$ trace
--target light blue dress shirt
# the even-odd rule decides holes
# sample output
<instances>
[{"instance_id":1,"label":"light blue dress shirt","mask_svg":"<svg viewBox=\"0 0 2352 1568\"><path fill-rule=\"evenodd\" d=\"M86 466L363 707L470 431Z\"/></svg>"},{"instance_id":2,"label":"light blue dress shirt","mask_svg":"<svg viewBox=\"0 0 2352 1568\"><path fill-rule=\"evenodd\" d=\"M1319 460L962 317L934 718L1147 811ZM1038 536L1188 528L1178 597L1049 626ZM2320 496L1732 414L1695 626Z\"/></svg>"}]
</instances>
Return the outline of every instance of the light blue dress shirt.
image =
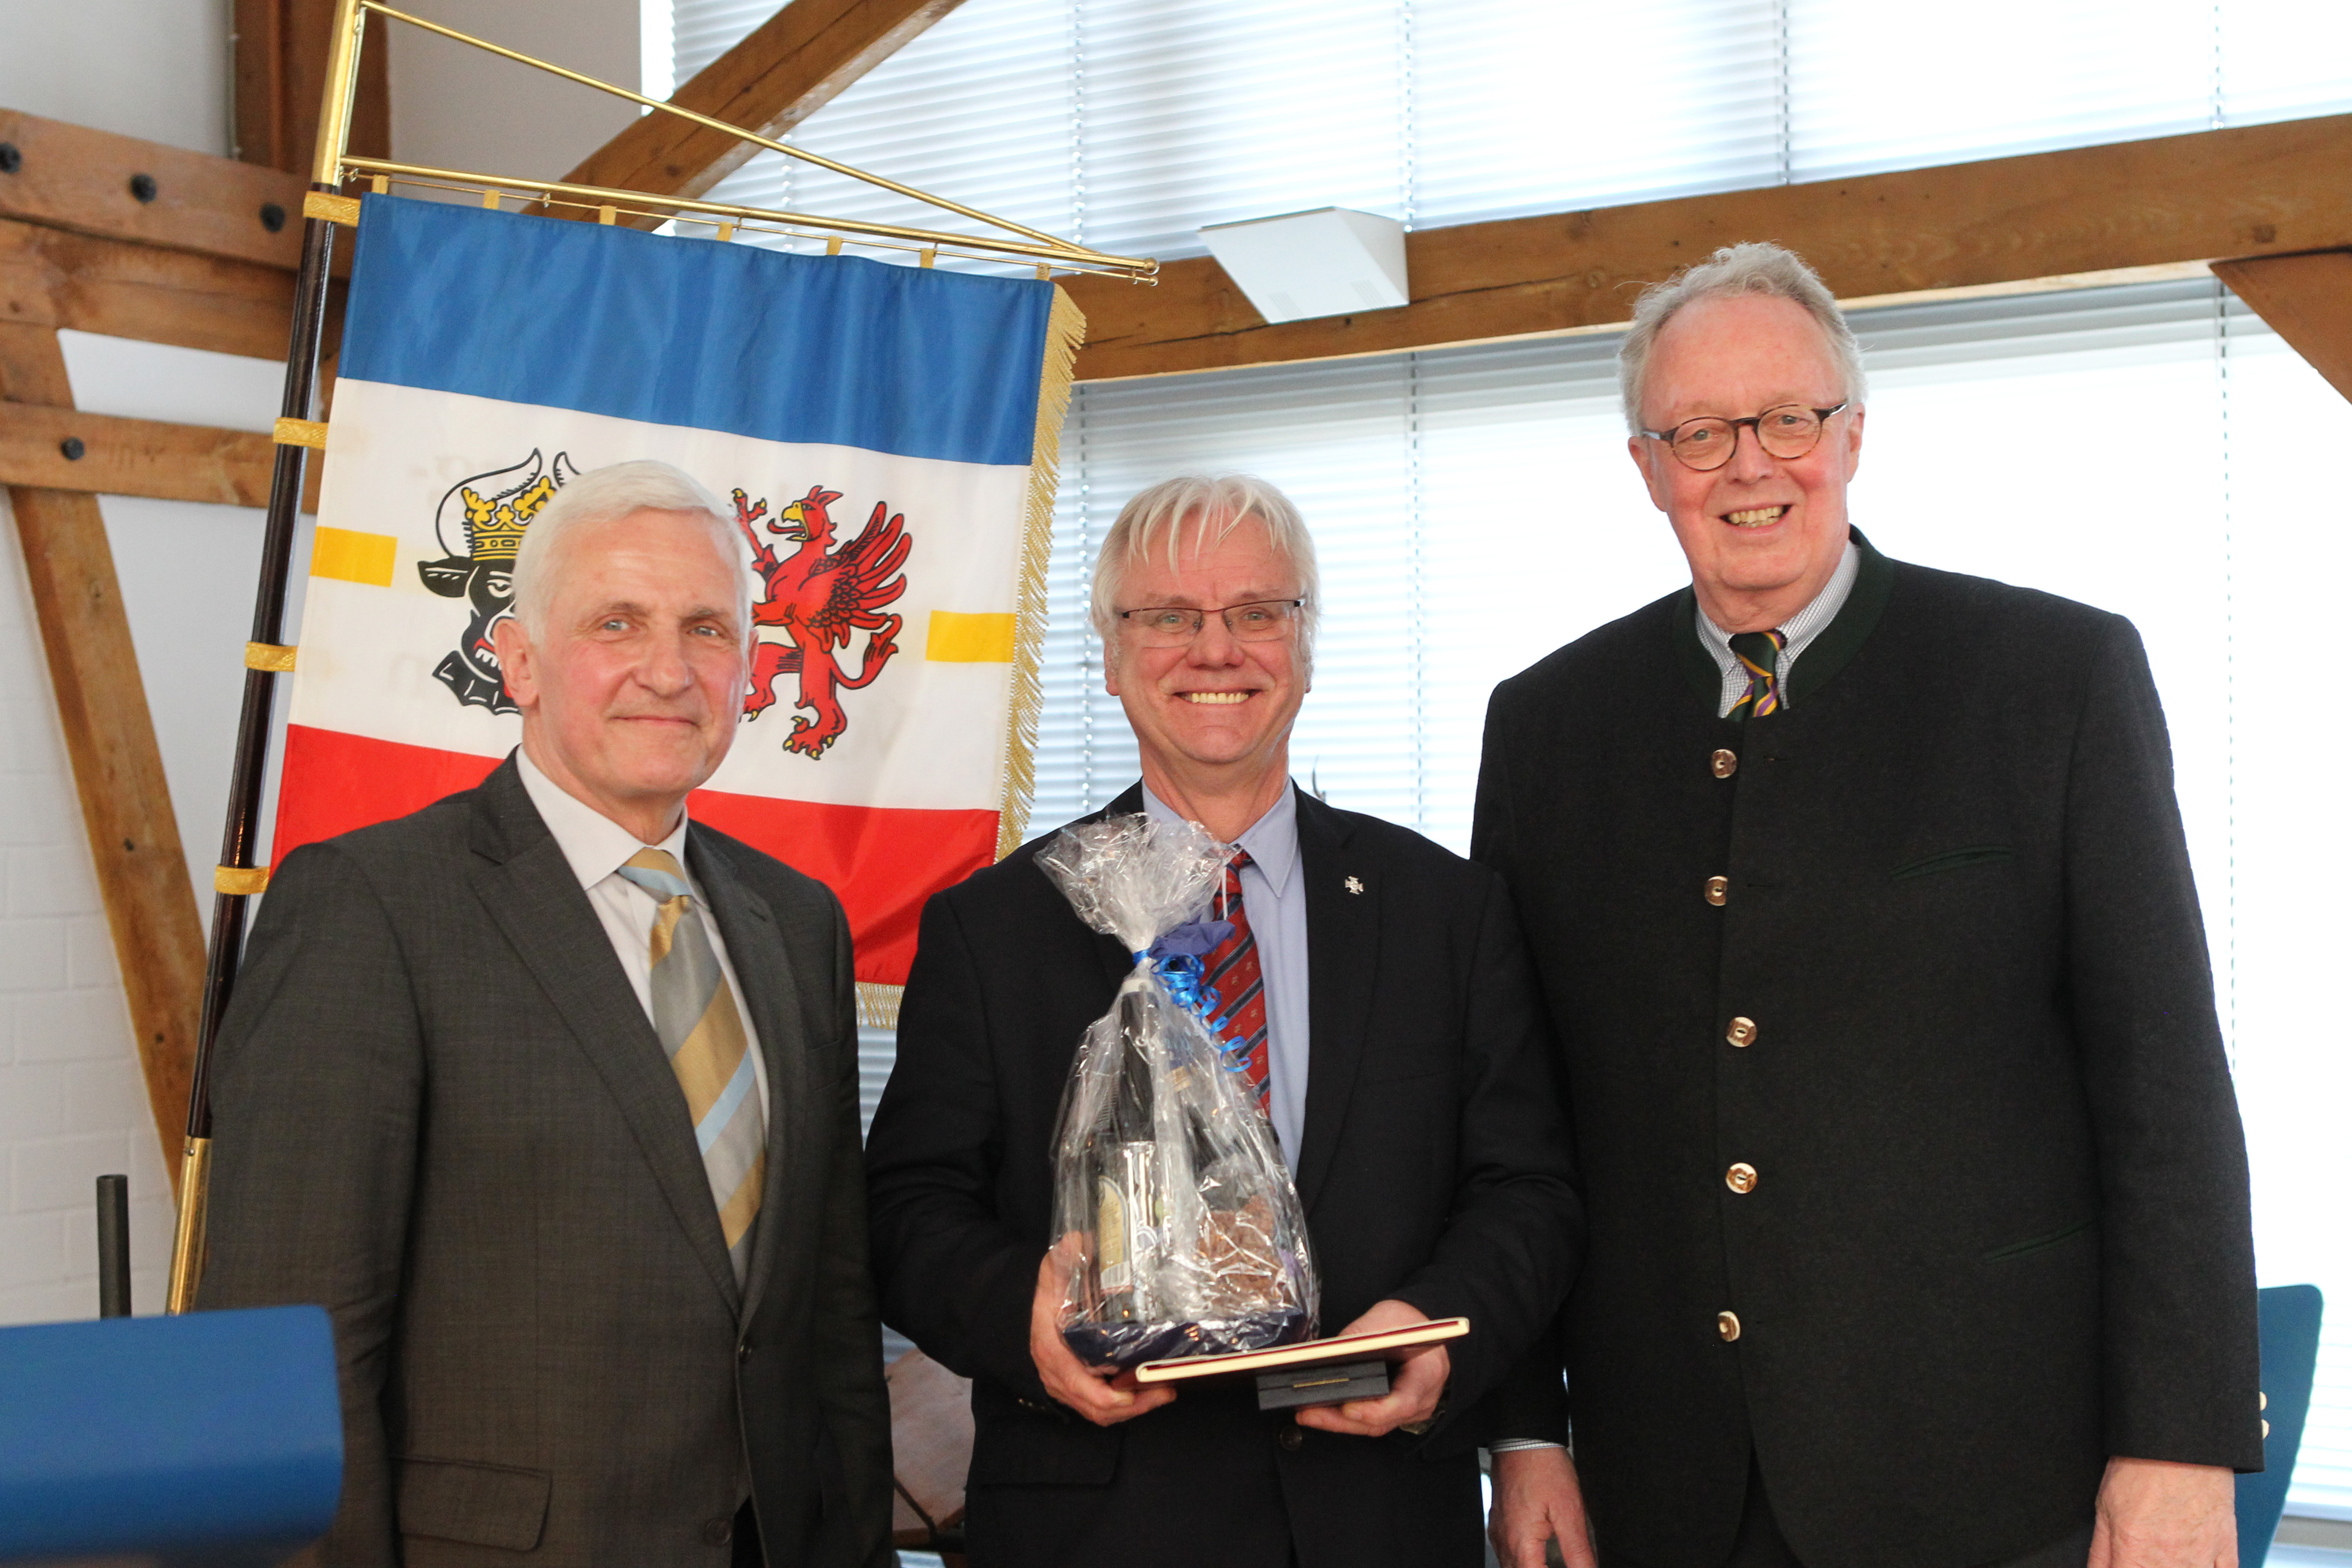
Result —
<instances>
[{"instance_id":1,"label":"light blue dress shirt","mask_svg":"<svg viewBox=\"0 0 2352 1568\"><path fill-rule=\"evenodd\" d=\"M1235 841L1251 858L1240 872L1243 904L1256 942L1266 1005L1270 1117L1285 1160L1295 1171L1302 1138L1307 1090L1309 1039L1309 973L1305 878L1298 866L1296 784ZM1144 786L1145 814L1154 821L1187 820Z\"/></svg>"}]
</instances>

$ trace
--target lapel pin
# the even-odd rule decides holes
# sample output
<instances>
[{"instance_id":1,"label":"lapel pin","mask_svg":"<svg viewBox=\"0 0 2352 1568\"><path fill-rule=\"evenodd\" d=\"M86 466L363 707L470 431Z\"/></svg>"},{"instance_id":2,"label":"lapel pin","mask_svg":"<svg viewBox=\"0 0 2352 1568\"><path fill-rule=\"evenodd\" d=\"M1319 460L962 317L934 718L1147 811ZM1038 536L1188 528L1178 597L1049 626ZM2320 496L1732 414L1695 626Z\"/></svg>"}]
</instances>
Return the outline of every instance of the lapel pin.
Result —
<instances>
[{"instance_id":1,"label":"lapel pin","mask_svg":"<svg viewBox=\"0 0 2352 1568\"><path fill-rule=\"evenodd\" d=\"M1349 876L1345 879L1344 884L1346 890L1354 895L1360 895L1365 890L1364 886L1360 879L1353 876Z\"/></svg>"}]
</instances>

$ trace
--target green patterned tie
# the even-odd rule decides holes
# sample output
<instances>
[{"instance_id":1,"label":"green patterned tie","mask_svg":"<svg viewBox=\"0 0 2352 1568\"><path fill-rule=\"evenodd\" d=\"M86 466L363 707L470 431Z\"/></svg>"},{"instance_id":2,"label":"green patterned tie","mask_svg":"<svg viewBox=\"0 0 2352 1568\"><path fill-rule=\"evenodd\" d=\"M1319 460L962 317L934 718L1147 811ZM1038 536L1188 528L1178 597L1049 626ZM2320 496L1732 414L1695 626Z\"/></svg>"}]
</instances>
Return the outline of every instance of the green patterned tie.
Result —
<instances>
[{"instance_id":1,"label":"green patterned tie","mask_svg":"<svg viewBox=\"0 0 2352 1568\"><path fill-rule=\"evenodd\" d=\"M1786 645L1786 634L1778 629L1733 635L1728 640L1734 655L1748 672L1748 688L1726 716L1738 721L1775 713L1780 704L1778 670L1778 657Z\"/></svg>"},{"instance_id":2,"label":"green patterned tie","mask_svg":"<svg viewBox=\"0 0 2352 1568\"><path fill-rule=\"evenodd\" d=\"M683 1090L739 1286L747 1278L753 1224L761 1205L764 1173L764 1117L747 1037L732 994L678 863L665 851L648 848L633 857L619 873L659 901L651 937L653 1015L656 1031Z\"/></svg>"}]
</instances>

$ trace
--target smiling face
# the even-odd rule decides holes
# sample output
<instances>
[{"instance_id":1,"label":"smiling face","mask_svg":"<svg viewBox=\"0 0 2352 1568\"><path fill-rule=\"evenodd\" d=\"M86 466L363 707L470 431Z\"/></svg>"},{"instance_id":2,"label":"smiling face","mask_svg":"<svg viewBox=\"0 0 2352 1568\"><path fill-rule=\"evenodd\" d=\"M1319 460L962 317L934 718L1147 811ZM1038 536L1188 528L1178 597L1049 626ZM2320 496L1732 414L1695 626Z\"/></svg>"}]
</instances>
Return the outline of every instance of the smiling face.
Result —
<instances>
[{"instance_id":1,"label":"smiling face","mask_svg":"<svg viewBox=\"0 0 2352 1568\"><path fill-rule=\"evenodd\" d=\"M1294 618L1291 634L1273 641L1244 643L1232 637L1220 616L1210 615L1189 647L1149 647L1120 621L1108 651L1106 689L1120 699L1140 748L1147 783L1170 804L1204 792L1253 795L1287 777L1287 737L1309 685ZM1200 524L1190 519L1177 529L1177 563L1161 552L1129 563L1118 587L1118 609L1160 606L1206 608L1300 597L1297 571L1273 545L1265 530L1252 521L1204 546Z\"/></svg>"},{"instance_id":2,"label":"smiling face","mask_svg":"<svg viewBox=\"0 0 2352 1568\"><path fill-rule=\"evenodd\" d=\"M611 521L579 524L555 562L543 625L531 633L512 617L498 624L497 637L508 689L523 712L525 750L558 785L652 844L674 830L683 798L714 772L731 746L748 682L747 651L740 614L741 566L705 521L685 513L642 510Z\"/></svg>"},{"instance_id":3,"label":"smiling face","mask_svg":"<svg viewBox=\"0 0 2352 1568\"><path fill-rule=\"evenodd\" d=\"M1801 458L1782 460L1764 453L1751 428L1738 428L1734 457L1720 468L1698 473L1680 463L1664 442L1635 435L1628 444L1655 504L1667 514L1691 567L1695 588L1709 617L1734 633L1774 626L1810 603L1832 574L1847 540L1846 489L1859 462L1864 413L1857 405L1829 419L1815 447ZM1745 418L1786 404L1829 408L1846 398L1840 370L1822 329L1801 305L1777 296L1739 295L1698 300L1675 314L1654 340L1646 366L1640 416L1645 428L1663 431L1697 416Z\"/></svg>"}]
</instances>

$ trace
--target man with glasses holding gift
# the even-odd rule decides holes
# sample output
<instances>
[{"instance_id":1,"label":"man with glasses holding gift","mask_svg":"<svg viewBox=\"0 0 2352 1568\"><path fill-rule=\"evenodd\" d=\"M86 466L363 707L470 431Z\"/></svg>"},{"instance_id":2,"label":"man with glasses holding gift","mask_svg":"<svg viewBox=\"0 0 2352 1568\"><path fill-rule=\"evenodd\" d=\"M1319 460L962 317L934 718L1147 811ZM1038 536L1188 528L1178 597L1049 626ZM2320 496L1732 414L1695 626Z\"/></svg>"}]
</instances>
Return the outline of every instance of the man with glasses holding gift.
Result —
<instances>
[{"instance_id":1,"label":"man with glasses holding gift","mask_svg":"<svg viewBox=\"0 0 2352 1568\"><path fill-rule=\"evenodd\" d=\"M1620 358L1633 460L1690 562L1692 586L1590 634L1497 688L1489 712L1473 852L1511 883L1559 1037L1591 1232L1553 1360L1498 1394L1494 1542L1507 1568L1536 1568L1555 1536L1568 1562L1672 1568L2212 1567L2235 1562L2231 1472L2263 1464L2246 1167L2158 699L2139 638L2127 621L2052 595L1888 561L1847 522L1846 492L1863 446L1860 351L1828 290L1790 252L1736 246L1643 296ZM2009 438L2051 440L2007 409Z\"/></svg>"},{"instance_id":2,"label":"man with glasses holding gift","mask_svg":"<svg viewBox=\"0 0 2352 1568\"><path fill-rule=\"evenodd\" d=\"M1237 848L1216 913L1227 929L1202 961L1219 998L1218 1037L1245 1070L1301 1199L1321 1288L1322 1334L1373 1331L1458 1314L1472 1332L1402 1363L1389 1394L1292 1413L1258 1411L1253 1384L1145 1388L1080 1362L1061 1335L1062 1271L1048 1261L1058 1110L1080 1038L1110 1005L1135 962L1119 942L1088 929L1036 862L1041 838L929 903L899 1020L898 1061L867 1141L874 1250L885 1320L975 1384L967 1534L974 1568L1111 1563L1125 1568L1475 1568L1483 1559L1475 1405L1541 1334L1571 1276L1581 1221L1525 948L1497 877L1405 829L1323 803L1291 782L1287 741L1310 680L1317 588L1313 544L1292 503L1261 480L1171 479L1132 499L1105 541L1094 585L1093 619L1140 754L1142 776L1107 812L1192 821Z\"/></svg>"}]
</instances>

